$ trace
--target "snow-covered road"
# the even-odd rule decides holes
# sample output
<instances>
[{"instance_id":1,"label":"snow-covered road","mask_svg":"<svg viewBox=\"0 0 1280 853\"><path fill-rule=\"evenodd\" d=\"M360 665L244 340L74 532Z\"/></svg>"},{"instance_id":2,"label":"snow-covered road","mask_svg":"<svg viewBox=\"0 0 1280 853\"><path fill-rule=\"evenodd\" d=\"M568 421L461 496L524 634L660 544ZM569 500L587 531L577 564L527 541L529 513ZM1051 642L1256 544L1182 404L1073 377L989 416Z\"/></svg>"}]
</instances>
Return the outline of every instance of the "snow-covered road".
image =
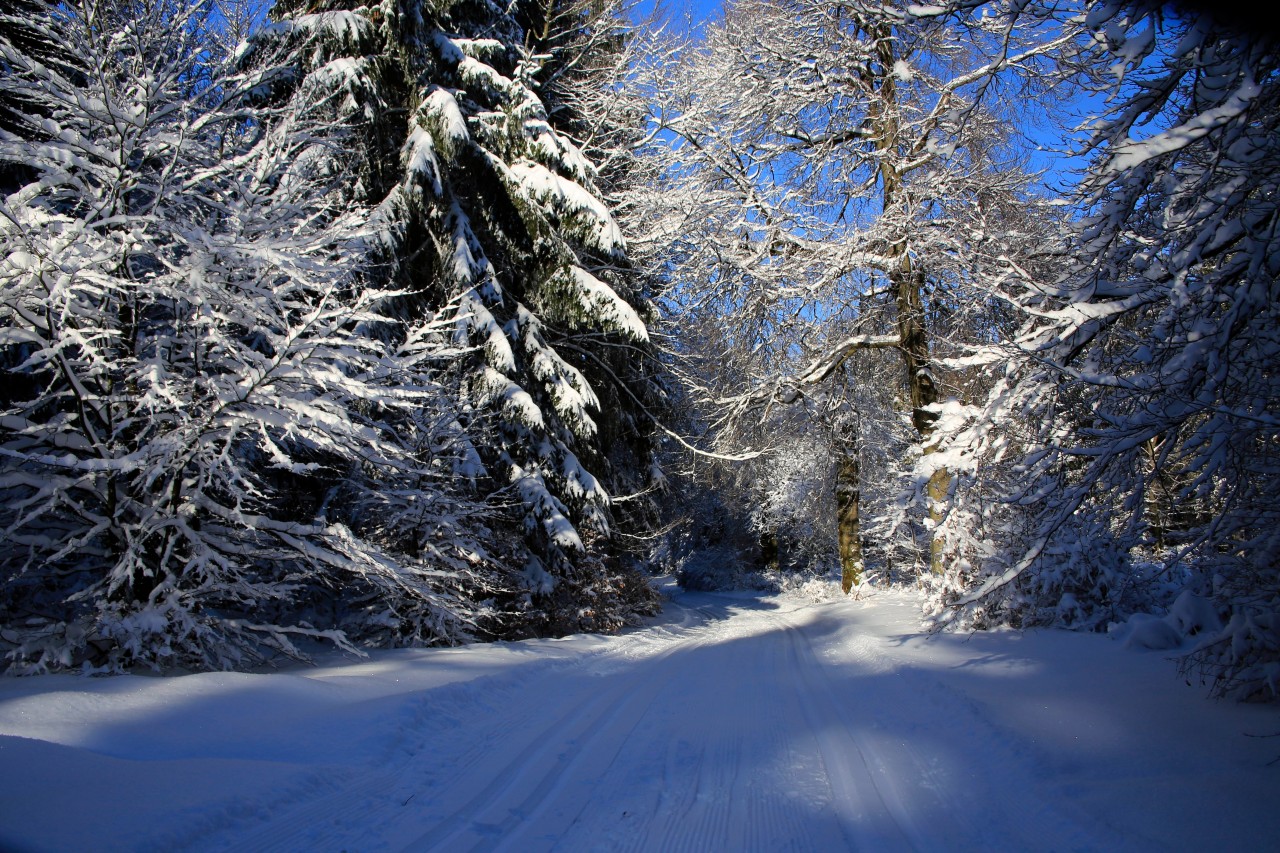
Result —
<instances>
[{"instance_id":1,"label":"snow-covered road","mask_svg":"<svg viewBox=\"0 0 1280 853\"><path fill-rule=\"evenodd\" d=\"M918 634L918 606L902 593L816 604L796 598L683 594L656 623L616 638L582 637L455 649L384 652L364 661L272 674L206 674L164 679L47 677L0 682L0 850L565 850L689 851L1273 849L1280 834L1279 740L1246 737L1280 730L1276 710L1214 703L1172 677L1172 663L1100 637L1044 632L929 638Z\"/></svg>"}]
</instances>

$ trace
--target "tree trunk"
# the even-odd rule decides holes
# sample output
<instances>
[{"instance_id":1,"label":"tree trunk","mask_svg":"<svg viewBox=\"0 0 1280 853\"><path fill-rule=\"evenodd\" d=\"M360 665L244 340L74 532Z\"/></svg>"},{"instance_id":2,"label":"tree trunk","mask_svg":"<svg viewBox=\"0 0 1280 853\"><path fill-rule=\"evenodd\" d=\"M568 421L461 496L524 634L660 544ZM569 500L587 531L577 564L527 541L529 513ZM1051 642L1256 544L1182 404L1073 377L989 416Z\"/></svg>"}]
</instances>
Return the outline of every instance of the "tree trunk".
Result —
<instances>
[{"instance_id":1,"label":"tree trunk","mask_svg":"<svg viewBox=\"0 0 1280 853\"><path fill-rule=\"evenodd\" d=\"M924 312L923 299L926 281L924 271L916 268L912 260L905 233L889 249L896 262L889 275L892 289L896 296L900 345L905 364L913 424L920 438L924 455L938 449L930 440L938 416L927 408L938 401L938 392L930 361L929 341ZM899 125L894 75L886 73L880 80L881 113L875 117L877 130L876 146L883 159L880 165L883 207L886 212L903 203L904 181L898 166ZM936 527L944 516L943 506L950 489L950 474L940 467L931 477L926 490L930 517ZM886 26L874 31L879 56L883 69L894 68L897 60L890 28ZM941 574L942 542L935 534L930 536L930 571Z\"/></svg>"},{"instance_id":2,"label":"tree trunk","mask_svg":"<svg viewBox=\"0 0 1280 853\"><path fill-rule=\"evenodd\" d=\"M943 554L943 541L936 531L945 516L944 508L949 496L951 485L951 475L945 467L938 467L931 476L926 488L930 518L933 523L933 530L930 537L930 569L933 574L941 574L943 570L942 564ZM937 443L924 447L925 456L932 453L937 449Z\"/></svg>"},{"instance_id":3,"label":"tree trunk","mask_svg":"<svg viewBox=\"0 0 1280 853\"><path fill-rule=\"evenodd\" d=\"M860 466L857 427L853 425L844 428L838 438L838 455L836 461L836 485L835 490L838 526L838 549L842 574L842 590L847 594L862 581L863 555L860 526Z\"/></svg>"},{"instance_id":4,"label":"tree trunk","mask_svg":"<svg viewBox=\"0 0 1280 853\"><path fill-rule=\"evenodd\" d=\"M906 369L913 424L923 442L927 443L937 417L934 413L927 411L927 407L937 402L938 396L930 361L928 336L924 320L923 301L924 273L914 268L903 246L899 270L891 276L897 298L899 334Z\"/></svg>"},{"instance_id":5,"label":"tree trunk","mask_svg":"<svg viewBox=\"0 0 1280 853\"><path fill-rule=\"evenodd\" d=\"M938 415L927 408L938 401L938 391L932 371L927 331L924 320L923 295L925 280L923 272L914 268L904 246L898 270L892 277L897 298L899 333L907 375L913 425L919 435L924 455L937 451L937 443L931 441ZM945 468L938 468L931 476L926 488L929 515L935 529L945 516L944 507L951 487L951 476ZM930 571L936 575L942 572L942 541L934 532L930 537Z\"/></svg>"}]
</instances>

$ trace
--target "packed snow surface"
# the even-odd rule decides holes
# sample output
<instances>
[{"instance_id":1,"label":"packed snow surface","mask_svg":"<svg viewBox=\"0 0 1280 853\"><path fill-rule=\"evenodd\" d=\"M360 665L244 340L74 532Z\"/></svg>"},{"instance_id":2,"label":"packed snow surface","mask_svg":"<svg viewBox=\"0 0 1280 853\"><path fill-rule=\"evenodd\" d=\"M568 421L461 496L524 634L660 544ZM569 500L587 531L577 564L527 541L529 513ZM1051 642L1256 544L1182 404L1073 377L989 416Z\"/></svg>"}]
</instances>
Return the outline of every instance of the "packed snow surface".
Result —
<instances>
[{"instance_id":1,"label":"packed snow surface","mask_svg":"<svg viewBox=\"0 0 1280 853\"><path fill-rule=\"evenodd\" d=\"M675 593L662 618L617 637L584 636L453 649L384 651L368 659L272 673L100 678L61 675L0 681L0 850L563 851L1108 850L1274 850L1280 827L1280 737L1258 738L1280 730L1275 709L1215 703L1177 678L1166 652L1136 649L1102 636L1050 631L927 637L918 628L918 602L899 592L820 602L811 597Z\"/></svg>"}]
</instances>

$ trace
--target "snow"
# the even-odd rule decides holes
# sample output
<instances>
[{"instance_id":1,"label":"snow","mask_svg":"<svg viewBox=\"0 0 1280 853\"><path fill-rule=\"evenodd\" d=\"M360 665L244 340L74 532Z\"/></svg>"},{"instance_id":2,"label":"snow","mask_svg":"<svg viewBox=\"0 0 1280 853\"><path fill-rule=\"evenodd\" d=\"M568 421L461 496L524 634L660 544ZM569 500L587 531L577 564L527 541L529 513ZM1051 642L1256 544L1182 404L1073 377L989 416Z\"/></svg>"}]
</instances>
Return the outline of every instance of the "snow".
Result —
<instances>
[{"instance_id":1,"label":"snow","mask_svg":"<svg viewBox=\"0 0 1280 853\"><path fill-rule=\"evenodd\" d=\"M555 132L547 121L541 118L534 118L524 121L524 129L532 149L547 163L560 165L569 172L570 177L577 182L589 182L596 177L597 171L595 167L582 151L568 139Z\"/></svg>"},{"instance_id":2,"label":"snow","mask_svg":"<svg viewBox=\"0 0 1280 853\"><path fill-rule=\"evenodd\" d=\"M240 61L260 42L267 40L276 40L280 41L299 36L319 41L326 37L341 46L354 49L375 38L375 31L371 22L366 16L350 11L332 11L301 15L295 18L263 24L256 32L253 40L244 42L237 47L235 55Z\"/></svg>"},{"instance_id":3,"label":"snow","mask_svg":"<svg viewBox=\"0 0 1280 853\"><path fill-rule=\"evenodd\" d=\"M911 16L921 18L942 16L947 13L946 7L935 5L911 4L906 7L906 13Z\"/></svg>"},{"instance_id":4,"label":"snow","mask_svg":"<svg viewBox=\"0 0 1280 853\"><path fill-rule=\"evenodd\" d=\"M1223 628L1213 603L1207 599L1195 595L1188 590L1183 590L1163 617L1145 613L1135 613L1124 623L1111 626L1110 633L1118 639L1122 639L1127 646L1159 650L1168 649L1190 650L1206 638L1218 636Z\"/></svg>"},{"instance_id":5,"label":"snow","mask_svg":"<svg viewBox=\"0 0 1280 853\"><path fill-rule=\"evenodd\" d=\"M0 681L0 850L664 850L1271 849L1280 833L1280 795L1274 785L1280 741L1251 738L1280 730L1274 709L1212 702L1174 677L1174 664L1159 652L1135 650L1104 636L1052 631L926 636L918 630L919 603L911 594L868 590L862 600L677 592L662 617L618 637L580 636L445 649L380 651L357 663L334 658L314 668L250 674L210 673L167 678L46 676Z\"/></svg>"},{"instance_id":6,"label":"snow","mask_svg":"<svg viewBox=\"0 0 1280 853\"><path fill-rule=\"evenodd\" d=\"M1108 167L1109 173L1116 174L1135 169L1150 160L1185 148L1213 133L1229 122L1242 116L1263 90L1254 80L1246 80L1224 103L1211 109L1205 110L1177 126L1142 140L1129 140L1117 146Z\"/></svg>"},{"instance_id":7,"label":"snow","mask_svg":"<svg viewBox=\"0 0 1280 853\"><path fill-rule=\"evenodd\" d=\"M1175 601L1166 617L1174 628L1183 636L1192 637L1199 635L1217 634L1223 627L1212 602L1204 598L1195 595L1188 590L1184 590Z\"/></svg>"},{"instance_id":8,"label":"snow","mask_svg":"<svg viewBox=\"0 0 1280 853\"><path fill-rule=\"evenodd\" d=\"M1183 638L1176 628L1163 619L1149 614L1139 613L1133 615L1122 628L1112 633L1124 634L1126 646L1157 650L1173 649L1182 645Z\"/></svg>"},{"instance_id":9,"label":"snow","mask_svg":"<svg viewBox=\"0 0 1280 853\"><path fill-rule=\"evenodd\" d=\"M576 286L581 306L587 315L595 318L604 325L638 341L648 341L648 333L645 325L633 307L624 300L609 286L585 270L575 265L570 268L570 274Z\"/></svg>"},{"instance_id":10,"label":"snow","mask_svg":"<svg viewBox=\"0 0 1280 853\"><path fill-rule=\"evenodd\" d=\"M508 48L498 39L478 39L452 38L452 42L460 50L463 55L479 59L486 59L502 55Z\"/></svg>"},{"instance_id":11,"label":"snow","mask_svg":"<svg viewBox=\"0 0 1280 853\"><path fill-rule=\"evenodd\" d=\"M514 99L519 93L516 84L485 63L468 56L457 63L457 73L466 86L473 87L485 92L498 93Z\"/></svg>"},{"instance_id":12,"label":"snow","mask_svg":"<svg viewBox=\"0 0 1280 853\"><path fill-rule=\"evenodd\" d=\"M496 371L511 372L515 371L515 357L509 342L503 333L502 329L484 303L477 290L473 288L459 297L458 330L459 343L465 344L468 330L476 333L478 337L484 337L488 357ZM486 383L493 382L493 377L486 377ZM459 246L466 245L459 241Z\"/></svg>"},{"instance_id":13,"label":"snow","mask_svg":"<svg viewBox=\"0 0 1280 853\"><path fill-rule=\"evenodd\" d=\"M411 132L404 146L407 173L422 176L437 197L443 194L443 185L441 180L439 166L435 153L434 140L425 128L418 127ZM462 280L468 280L471 272L471 261L469 257L458 258L459 251L455 248L455 274Z\"/></svg>"},{"instance_id":14,"label":"snow","mask_svg":"<svg viewBox=\"0 0 1280 853\"><path fill-rule=\"evenodd\" d=\"M517 327L522 335L525 349L530 358L532 374L540 381L550 394L556 411L576 435L587 438L596 434L598 427L589 411L600 408L600 401L584 375L544 342L542 324L533 313L520 304L517 310Z\"/></svg>"},{"instance_id":15,"label":"snow","mask_svg":"<svg viewBox=\"0 0 1280 853\"><path fill-rule=\"evenodd\" d=\"M421 109L428 120L434 119L444 140L455 148L468 142L470 138L465 119L453 94L439 87L433 87L422 105Z\"/></svg>"},{"instance_id":16,"label":"snow","mask_svg":"<svg viewBox=\"0 0 1280 853\"><path fill-rule=\"evenodd\" d=\"M491 400L500 400L502 406L509 414L514 421L527 427L537 428L546 427L542 412L528 392L501 373L490 367L486 366L482 368L478 383Z\"/></svg>"},{"instance_id":17,"label":"snow","mask_svg":"<svg viewBox=\"0 0 1280 853\"><path fill-rule=\"evenodd\" d=\"M581 236L593 248L616 257L625 257L626 243L617 224L603 203L582 186L573 181L555 174L540 164L531 162L520 162L510 166L510 172L519 182L528 195L566 216L580 215L586 218Z\"/></svg>"}]
</instances>

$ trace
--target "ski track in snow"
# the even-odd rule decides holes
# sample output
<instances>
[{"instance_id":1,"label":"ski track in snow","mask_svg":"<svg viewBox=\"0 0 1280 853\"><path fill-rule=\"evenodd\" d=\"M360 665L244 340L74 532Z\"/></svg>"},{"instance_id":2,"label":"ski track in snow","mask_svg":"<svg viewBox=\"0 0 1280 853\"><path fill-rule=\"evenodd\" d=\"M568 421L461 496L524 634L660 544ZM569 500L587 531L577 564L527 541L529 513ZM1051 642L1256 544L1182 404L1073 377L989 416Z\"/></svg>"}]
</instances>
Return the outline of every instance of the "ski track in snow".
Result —
<instances>
[{"instance_id":1,"label":"ski track in snow","mask_svg":"<svg viewBox=\"0 0 1280 853\"><path fill-rule=\"evenodd\" d=\"M117 765L136 770L148 761L196 784L209 757L234 759L200 805L185 803L154 823L141 813L105 834L41 831L38 814L0 805L0 850L83 850L80 838L97 838L93 849L284 851L563 851L1104 850L1227 849L1260 849L1280 831L1274 769L1241 744L1239 724L1261 731L1277 721L1273 711L1219 705L1155 680L1152 709L1180 700L1184 711L1136 732L1156 712L1113 703L1139 701L1142 690L1111 696L1133 678L1124 672L1091 692L1085 677L1056 671L1082 658L1133 664L1152 679L1173 679L1155 658L1119 654L1104 638L1045 632L1042 662L1011 632L974 638L924 638L915 631L916 604L903 594L817 605L783 598L683 593L656 624L613 638L586 637L375 657L371 663L286 673L277 716L298 726L297 743L257 732L250 716L221 732L157 729L150 753L143 733L94 734L94 709L147 708L148 691L178 690L182 679L53 680L45 693L33 679L0 687L0 780L22 780L23 762L50 752L73 772L108 776ZM1195 781L1204 760L1230 752L1211 772L1242 821L1225 838ZM1156 754L1208 726L1213 735L1178 758ZM1142 816L1156 797L1124 793L1154 779L1163 812ZM227 676L229 687L274 684L269 676ZM77 704L84 721L62 728L54 724ZM109 796L109 777L86 782ZM0 804L17 783L0 781ZM134 792L117 794L126 813ZM193 676L192 685L205 686L214 676ZM255 762L254 735L265 745Z\"/></svg>"}]
</instances>

